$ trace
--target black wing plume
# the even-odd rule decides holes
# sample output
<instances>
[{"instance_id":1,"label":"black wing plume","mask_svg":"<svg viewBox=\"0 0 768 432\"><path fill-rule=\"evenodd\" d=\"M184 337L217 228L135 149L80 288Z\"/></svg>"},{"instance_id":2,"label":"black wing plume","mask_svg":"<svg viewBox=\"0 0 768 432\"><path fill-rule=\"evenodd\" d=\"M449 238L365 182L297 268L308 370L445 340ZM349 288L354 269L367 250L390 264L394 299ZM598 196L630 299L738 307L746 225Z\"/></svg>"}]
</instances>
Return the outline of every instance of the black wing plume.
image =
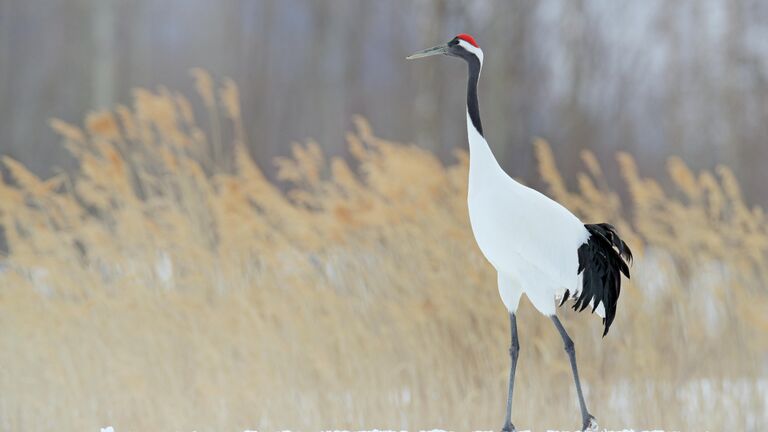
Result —
<instances>
[{"instance_id":1,"label":"black wing plume","mask_svg":"<svg viewBox=\"0 0 768 432\"><path fill-rule=\"evenodd\" d=\"M606 335L615 317L617 304L621 289L621 273L630 278L629 265L633 259L631 250L624 241L620 238L612 225L605 223L599 224L586 224L585 227L590 234L589 239L579 247L578 252L579 267L578 274L583 273L583 286L573 306L574 310L581 312L592 303L592 313L603 302L605 312L603 337Z\"/></svg>"}]
</instances>

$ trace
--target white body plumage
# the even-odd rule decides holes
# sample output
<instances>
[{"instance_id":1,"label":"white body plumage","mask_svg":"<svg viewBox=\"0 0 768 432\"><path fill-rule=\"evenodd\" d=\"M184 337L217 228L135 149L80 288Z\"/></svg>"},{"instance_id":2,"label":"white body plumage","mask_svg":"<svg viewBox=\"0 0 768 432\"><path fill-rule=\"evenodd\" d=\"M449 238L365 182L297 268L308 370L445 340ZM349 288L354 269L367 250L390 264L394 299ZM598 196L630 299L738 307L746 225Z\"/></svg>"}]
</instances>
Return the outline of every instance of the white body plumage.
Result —
<instances>
[{"instance_id":1,"label":"white body plumage","mask_svg":"<svg viewBox=\"0 0 768 432\"><path fill-rule=\"evenodd\" d=\"M581 290L581 276L577 274L578 266L577 249L588 240L589 234L582 222L562 205L540 193L517 182L506 174L495 159L486 141L475 128L467 113L467 122L470 156L468 195L468 208L472 230L480 250L498 272L498 287L502 299L509 312L515 312L521 296L524 292L537 310L546 315L555 315L556 300L568 290L574 295Z\"/></svg>"}]
</instances>

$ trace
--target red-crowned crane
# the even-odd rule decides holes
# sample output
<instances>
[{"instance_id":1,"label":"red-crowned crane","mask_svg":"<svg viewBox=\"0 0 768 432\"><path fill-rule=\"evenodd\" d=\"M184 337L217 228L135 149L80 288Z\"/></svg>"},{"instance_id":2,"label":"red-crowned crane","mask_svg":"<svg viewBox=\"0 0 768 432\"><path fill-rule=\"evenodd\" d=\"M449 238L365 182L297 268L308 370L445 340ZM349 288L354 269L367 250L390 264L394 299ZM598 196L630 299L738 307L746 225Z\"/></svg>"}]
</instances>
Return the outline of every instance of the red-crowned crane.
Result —
<instances>
[{"instance_id":1,"label":"red-crowned crane","mask_svg":"<svg viewBox=\"0 0 768 432\"><path fill-rule=\"evenodd\" d=\"M580 406L584 430L597 430L597 422L587 409L582 392L576 362L574 344L556 314L556 307L572 298L574 310L581 311L589 306L603 318L605 337L614 319L621 286L621 273L629 278L628 263L633 259L630 249L610 224L584 224L565 207L537 191L520 184L505 173L498 163L484 137L478 106L477 85L483 63L483 52L471 35L460 34L445 44L417 52L407 58L413 59L436 55L446 55L463 59L468 65L467 110L467 126L470 156L468 194L468 206L471 228L480 250L497 271L500 296L508 311L511 330L510 356L511 360L504 432L516 430L510 419L515 373L519 348L515 313L521 296L524 292L536 309L551 319L562 338L571 366Z\"/></svg>"}]
</instances>

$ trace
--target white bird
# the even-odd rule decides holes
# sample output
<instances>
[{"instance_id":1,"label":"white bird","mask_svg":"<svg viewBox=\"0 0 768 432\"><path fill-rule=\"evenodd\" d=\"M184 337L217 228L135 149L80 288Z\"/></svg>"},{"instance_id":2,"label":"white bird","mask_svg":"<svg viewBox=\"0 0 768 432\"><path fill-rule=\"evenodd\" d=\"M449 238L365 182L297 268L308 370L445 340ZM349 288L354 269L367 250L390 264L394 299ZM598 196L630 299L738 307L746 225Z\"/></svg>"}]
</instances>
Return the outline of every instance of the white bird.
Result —
<instances>
[{"instance_id":1,"label":"white bird","mask_svg":"<svg viewBox=\"0 0 768 432\"><path fill-rule=\"evenodd\" d=\"M480 250L497 271L500 296L509 312L511 332L510 356L511 360L504 432L513 432L515 428L511 421L512 398L519 347L515 314L522 294L526 295L537 310L551 319L561 336L570 361L580 406L584 430L597 430L597 422L587 409L582 392L576 364L574 344L556 315L556 308L572 298L574 310L581 311L590 305L604 320L604 337L614 319L621 286L621 273L629 278L628 262L632 259L631 251L610 224L584 224L566 208L539 192L519 183L506 174L495 158L484 136L478 107L477 84L483 63L483 52L471 35L460 34L445 44L420 51L407 58L412 59L436 55L446 55L463 59L468 65L467 110L467 128L470 154L468 194L468 209L472 231Z\"/></svg>"}]
</instances>

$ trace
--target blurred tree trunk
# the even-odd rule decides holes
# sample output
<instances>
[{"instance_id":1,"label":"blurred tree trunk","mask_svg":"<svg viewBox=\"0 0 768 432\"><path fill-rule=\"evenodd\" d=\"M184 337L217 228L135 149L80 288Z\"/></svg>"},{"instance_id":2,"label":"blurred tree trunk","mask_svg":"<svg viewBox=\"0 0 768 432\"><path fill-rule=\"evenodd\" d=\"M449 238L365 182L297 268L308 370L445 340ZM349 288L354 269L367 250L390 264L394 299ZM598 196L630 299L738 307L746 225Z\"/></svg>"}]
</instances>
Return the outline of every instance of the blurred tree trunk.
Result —
<instances>
[{"instance_id":1,"label":"blurred tree trunk","mask_svg":"<svg viewBox=\"0 0 768 432\"><path fill-rule=\"evenodd\" d=\"M11 100L10 95L11 75L11 43L8 42L11 40L11 9L12 7L10 2L0 1L0 103ZM13 125L9 114L6 110L5 106L0 105L0 149L7 149L11 144L11 139L12 133L11 129Z\"/></svg>"},{"instance_id":2,"label":"blurred tree trunk","mask_svg":"<svg viewBox=\"0 0 768 432\"><path fill-rule=\"evenodd\" d=\"M92 53L92 92L91 105L95 108L109 108L114 102L114 73L116 48L115 43L115 0L91 0L90 10L91 38L93 48Z\"/></svg>"},{"instance_id":3,"label":"blurred tree trunk","mask_svg":"<svg viewBox=\"0 0 768 432\"><path fill-rule=\"evenodd\" d=\"M411 99L414 103L413 110L416 120L416 142L425 147L437 151L442 146L446 145L440 132L442 124L444 90L441 67L445 64L439 61L429 61L417 66L416 84L417 92L416 97ZM430 3L427 11L420 17L421 23L419 27L423 37L420 47L426 48L443 42L449 36L443 26L446 20L446 1L439 1Z\"/></svg>"}]
</instances>

